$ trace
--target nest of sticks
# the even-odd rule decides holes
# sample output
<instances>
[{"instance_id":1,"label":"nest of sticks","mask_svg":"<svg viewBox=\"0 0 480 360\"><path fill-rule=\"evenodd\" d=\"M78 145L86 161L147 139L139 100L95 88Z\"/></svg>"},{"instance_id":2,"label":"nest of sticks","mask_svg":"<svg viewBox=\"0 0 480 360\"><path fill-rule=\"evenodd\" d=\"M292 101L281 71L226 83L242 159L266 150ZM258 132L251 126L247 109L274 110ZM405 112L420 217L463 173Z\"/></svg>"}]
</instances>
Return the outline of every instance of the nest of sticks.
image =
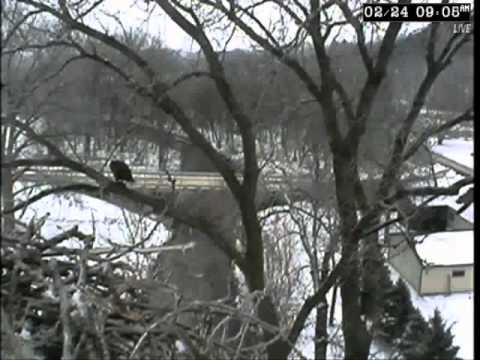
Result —
<instances>
[{"instance_id":1,"label":"nest of sticks","mask_svg":"<svg viewBox=\"0 0 480 360\"><path fill-rule=\"evenodd\" d=\"M265 326L254 315L254 305L248 309L242 309L229 298L212 301L184 301L173 286L154 279L149 273L148 267L140 268L131 266L125 256L137 250L133 247L100 251L93 247L94 237L80 232L77 225L49 239L42 238L39 228L31 224L21 231L2 235L1 243L2 271L1 293L2 315L2 358L75 359L155 359L264 358L266 344L257 341ZM168 307L156 307L151 295L160 289L172 299ZM62 244L68 240L77 239L82 246L74 248Z\"/></svg>"}]
</instances>

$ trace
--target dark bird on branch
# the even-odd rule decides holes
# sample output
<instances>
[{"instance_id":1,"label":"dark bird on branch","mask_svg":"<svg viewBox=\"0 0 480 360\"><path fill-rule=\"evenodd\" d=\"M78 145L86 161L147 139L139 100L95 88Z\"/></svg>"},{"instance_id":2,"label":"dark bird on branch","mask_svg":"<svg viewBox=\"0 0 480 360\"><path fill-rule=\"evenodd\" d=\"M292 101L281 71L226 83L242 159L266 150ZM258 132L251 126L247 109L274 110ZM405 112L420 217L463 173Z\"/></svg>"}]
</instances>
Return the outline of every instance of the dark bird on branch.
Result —
<instances>
[{"instance_id":1,"label":"dark bird on branch","mask_svg":"<svg viewBox=\"0 0 480 360\"><path fill-rule=\"evenodd\" d=\"M128 166L125 162L117 160L114 160L110 162L109 166L113 174L116 181L119 181L134 182L130 168Z\"/></svg>"},{"instance_id":2,"label":"dark bird on branch","mask_svg":"<svg viewBox=\"0 0 480 360\"><path fill-rule=\"evenodd\" d=\"M456 203L459 204L464 204L457 210L457 214L460 214L470 206L474 201L474 187L471 187L466 193L462 195L457 198Z\"/></svg>"}]
</instances>

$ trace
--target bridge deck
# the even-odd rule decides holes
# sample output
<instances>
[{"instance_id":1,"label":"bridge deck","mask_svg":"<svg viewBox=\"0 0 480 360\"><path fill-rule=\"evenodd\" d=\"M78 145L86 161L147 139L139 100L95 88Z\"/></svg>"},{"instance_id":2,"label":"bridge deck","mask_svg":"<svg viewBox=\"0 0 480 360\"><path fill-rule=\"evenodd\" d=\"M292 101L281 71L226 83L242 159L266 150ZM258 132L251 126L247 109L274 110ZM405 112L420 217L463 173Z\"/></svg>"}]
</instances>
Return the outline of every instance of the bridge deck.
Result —
<instances>
[{"instance_id":1,"label":"bridge deck","mask_svg":"<svg viewBox=\"0 0 480 360\"><path fill-rule=\"evenodd\" d=\"M27 170L22 176L22 180L28 182L59 185L79 182L86 183L95 184L95 181L81 173L75 172L65 168L59 167L36 167ZM174 174L176 189L203 189L208 190L226 188L226 184L224 180L218 173L206 172L178 172ZM136 182L129 187L157 191L170 190L172 185L169 181L166 173L158 171L147 171L143 168L139 169L132 168ZM301 188L311 186L312 180L302 176L290 177L287 183L283 175L266 175L262 179L269 189L277 189L288 186L288 183L292 183ZM448 168L452 169L461 175L466 176L473 176L473 169L459 163L440 154L433 152L432 155L434 161ZM103 176L111 177L111 172L105 172Z\"/></svg>"},{"instance_id":2,"label":"bridge deck","mask_svg":"<svg viewBox=\"0 0 480 360\"><path fill-rule=\"evenodd\" d=\"M64 168L37 168L26 171L22 176L22 181L29 182L59 185L73 183L84 183L95 184L95 181L81 173L73 172ZM197 172L178 172L172 175L175 179L175 187L178 189L226 189L226 184L223 178L217 173ZM162 172L141 171L137 172L132 168L134 174L135 182L128 187L135 188L140 188L150 190L167 190L171 189L172 185L168 180L167 174ZM269 187L278 188L281 184L285 184L285 178L282 176L268 176L265 179ZM302 179L295 179L296 184L302 183ZM107 172L103 175L111 178L111 173ZM303 182L308 183L304 179Z\"/></svg>"}]
</instances>

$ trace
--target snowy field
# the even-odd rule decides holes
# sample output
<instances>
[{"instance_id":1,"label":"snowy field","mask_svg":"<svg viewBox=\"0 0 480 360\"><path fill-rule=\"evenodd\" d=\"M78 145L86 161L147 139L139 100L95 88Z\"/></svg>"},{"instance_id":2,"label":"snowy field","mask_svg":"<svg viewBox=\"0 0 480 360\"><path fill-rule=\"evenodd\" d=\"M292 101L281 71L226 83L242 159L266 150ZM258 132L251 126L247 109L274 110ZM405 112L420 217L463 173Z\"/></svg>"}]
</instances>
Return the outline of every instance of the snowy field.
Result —
<instances>
[{"instance_id":1,"label":"snowy field","mask_svg":"<svg viewBox=\"0 0 480 360\"><path fill-rule=\"evenodd\" d=\"M95 198L77 194L73 195L69 194L64 196L50 196L42 199L30 206L20 220L27 224L33 216L37 220L49 213L44 225L41 230L41 235L47 238L52 237L78 224L78 229L86 234L95 234L95 247L103 247L113 243L120 245L131 245L134 241L137 242L147 236L156 224L155 222ZM160 224L150 239L149 244L160 244L168 238L168 232L164 226Z\"/></svg>"},{"instance_id":2,"label":"snowy field","mask_svg":"<svg viewBox=\"0 0 480 360\"><path fill-rule=\"evenodd\" d=\"M80 231L90 234L94 231L97 239L94 246L105 246L111 241L118 244L129 244L148 233L156 224L152 221L122 210L117 207L90 197L78 195L46 197L31 206L25 213L21 220L27 223L34 215L37 219L48 213L50 214L42 230L42 236L51 237L78 223ZM457 355L463 359L473 359L473 293L436 296L419 297L414 290L410 289L414 303L422 312L427 319L431 317L435 308L439 309L442 315L449 325L453 324L452 331L455 336L454 343L461 347ZM473 166L473 143L460 140L445 140L443 146L436 146L434 150L467 166ZM341 340L340 324L341 320L341 300L338 295L335 313L335 325L330 330L335 341ZM152 239L152 243L158 244L164 242L170 233L160 224ZM466 251L473 255L473 238L470 231L465 237L469 240L457 240L457 245L462 247ZM447 204L457 209L459 205L455 203L457 196L438 198L433 204ZM313 341L307 341L302 349L302 354L308 358L313 358ZM341 357L341 346L333 344L329 349L328 357L335 358ZM426 253L432 254L434 251L443 252L446 257L448 254L448 246L442 250L440 246L436 246L428 243ZM449 185L460 177L453 172L449 172L446 179L441 179L441 185ZM306 340L313 336L313 313L310 319L310 325L304 330L303 335ZM473 222L473 205L461 215ZM392 269L394 278L399 275ZM327 298L332 298L330 293ZM371 358L378 358L378 355Z\"/></svg>"}]
</instances>

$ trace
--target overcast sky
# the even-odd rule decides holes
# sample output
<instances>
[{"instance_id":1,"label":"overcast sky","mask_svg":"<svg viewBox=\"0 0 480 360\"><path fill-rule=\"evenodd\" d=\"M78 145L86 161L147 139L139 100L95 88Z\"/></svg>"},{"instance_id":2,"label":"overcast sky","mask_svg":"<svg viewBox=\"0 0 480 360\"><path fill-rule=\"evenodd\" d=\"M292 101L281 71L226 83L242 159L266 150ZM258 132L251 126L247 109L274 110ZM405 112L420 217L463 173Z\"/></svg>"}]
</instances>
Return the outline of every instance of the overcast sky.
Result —
<instances>
[{"instance_id":1,"label":"overcast sky","mask_svg":"<svg viewBox=\"0 0 480 360\"><path fill-rule=\"evenodd\" d=\"M122 21L125 27L131 27L135 28L140 27L144 30L148 31L150 34L158 36L167 47L178 50L184 50L186 51L199 50L195 43L189 36L163 13L156 4L151 3L148 7L145 1L139 0L106 0L101 8L109 13L115 13ZM115 21L105 16L93 20L99 20L104 24L113 29L119 28ZM247 45L244 40L237 38L232 42L233 48L246 47ZM146 19L147 9L152 12L150 17Z\"/></svg>"},{"instance_id":2,"label":"overcast sky","mask_svg":"<svg viewBox=\"0 0 480 360\"><path fill-rule=\"evenodd\" d=\"M141 28L153 35L159 37L165 46L170 48L189 52L199 50L194 41L188 36L160 10L158 6L152 2L148 5L144 0L106 0L102 6L101 9L107 13L114 14L120 19L126 28ZM119 28L113 19L106 16L99 15L97 10L90 18L91 24L100 22L112 30ZM238 48L249 48L251 43L238 31L229 44L228 50ZM269 19L274 19L278 13L267 8L261 12L257 10L257 15L268 23ZM404 26L404 31L411 31L427 25L429 23L410 23ZM339 37L339 40L347 39L349 41L353 39L353 31L347 27L343 36ZM429 0L427 1L415 1L420 2L437 3L441 0ZM473 0L456 0L455 2L462 2L473 3ZM151 12L151 16L147 19L147 9ZM217 33L216 37L229 35Z\"/></svg>"}]
</instances>

